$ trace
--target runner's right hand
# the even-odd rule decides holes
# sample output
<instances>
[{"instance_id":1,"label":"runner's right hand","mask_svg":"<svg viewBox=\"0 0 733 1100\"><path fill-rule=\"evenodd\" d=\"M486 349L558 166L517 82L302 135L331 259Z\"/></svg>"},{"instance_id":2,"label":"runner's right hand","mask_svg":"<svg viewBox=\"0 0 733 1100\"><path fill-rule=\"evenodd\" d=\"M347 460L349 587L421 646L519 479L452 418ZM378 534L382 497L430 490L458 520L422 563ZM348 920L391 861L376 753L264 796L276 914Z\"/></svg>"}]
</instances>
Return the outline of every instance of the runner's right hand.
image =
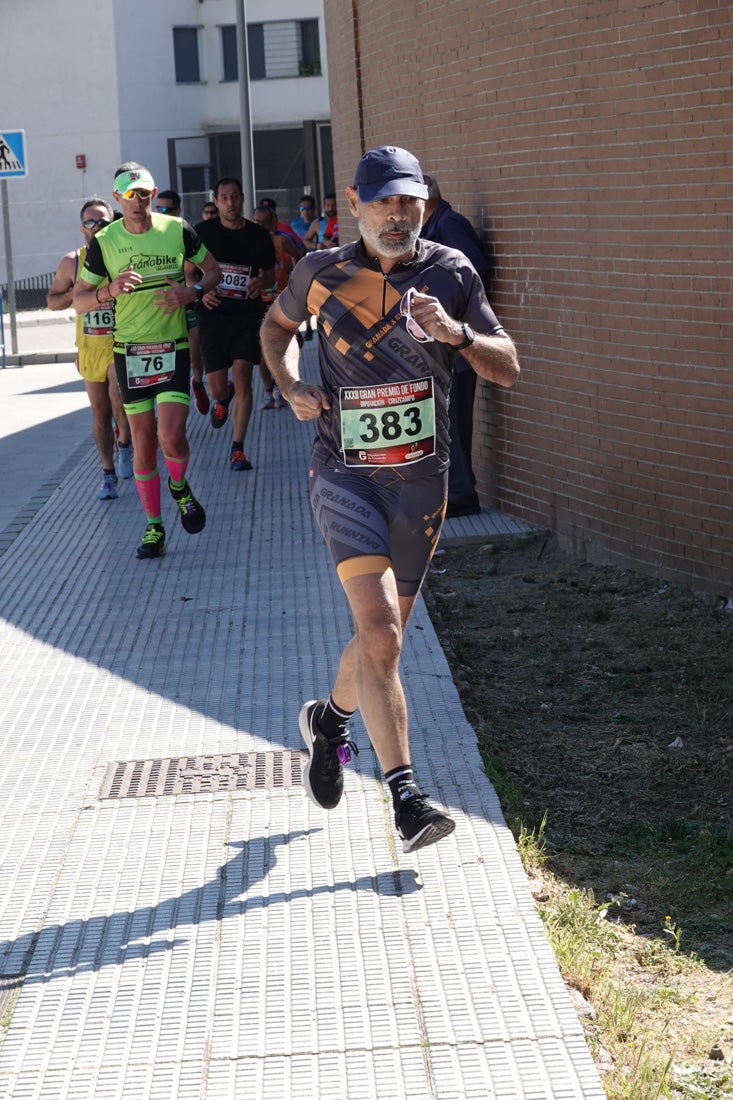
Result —
<instances>
[{"instance_id":1,"label":"runner's right hand","mask_svg":"<svg viewBox=\"0 0 733 1100\"><path fill-rule=\"evenodd\" d=\"M131 267L122 272L109 283L108 290L111 296L115 298L123 294L130 293L136 289L142 282L142 276Z\"/></svg>"},{"instance_id":2,"label":"runner's right hand","mask_svg":"<svg viewBox=\"0 0 733 1100\"><path fill-rule=\"evenodd\" d=\"M322 412L331 408L330 400L326 392L320 387L312 384L301 382L295 382L285 396L297 418L304 421L318 418Z\"/></svg>"}]
</instances>

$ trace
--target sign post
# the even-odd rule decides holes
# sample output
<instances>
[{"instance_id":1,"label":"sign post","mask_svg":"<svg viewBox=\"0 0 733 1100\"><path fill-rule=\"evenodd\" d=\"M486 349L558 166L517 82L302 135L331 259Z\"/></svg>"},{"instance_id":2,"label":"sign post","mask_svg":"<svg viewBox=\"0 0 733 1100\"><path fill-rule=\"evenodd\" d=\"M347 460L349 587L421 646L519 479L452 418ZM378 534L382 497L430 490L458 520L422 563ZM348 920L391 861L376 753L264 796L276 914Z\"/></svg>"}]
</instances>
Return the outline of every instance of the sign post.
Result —
<instances>
[{"instance_id":1,"label":"sign post","mask_svg":"<svg viewBox=\"0 0 733 1100\"><path fill-rule=\"evenodd\" d=\"M25 130L0 131L0 195L2 207L3 230L5 243L9 314L10 314L11 349L13 355L17 354L17 337L15 292L7 183L8 178L22 178L28 175L25 145Z\"/></svg>"}]
</instances>

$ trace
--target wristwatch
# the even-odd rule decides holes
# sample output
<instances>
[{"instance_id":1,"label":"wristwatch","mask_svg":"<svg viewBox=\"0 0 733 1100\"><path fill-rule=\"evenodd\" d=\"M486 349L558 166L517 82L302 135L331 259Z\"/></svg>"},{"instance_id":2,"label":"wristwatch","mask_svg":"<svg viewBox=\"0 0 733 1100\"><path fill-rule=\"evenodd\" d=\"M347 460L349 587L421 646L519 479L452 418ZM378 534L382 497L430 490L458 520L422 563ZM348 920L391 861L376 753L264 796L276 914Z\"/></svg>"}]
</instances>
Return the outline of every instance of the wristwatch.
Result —
<instances>
[{"instance_id":1,"label":"wristwatch","mask_svg":"<svg viewBox=\"0 0 733 1100\"><path fill-rule=\"evenodd\" d=\"M192 285L196 293L195 303L198 303L202 298L204 293L202 285L200 283Z\"/></svg>"},{"instance_id":2,"label":"wristwatch","mask_svg":"<svg viewBox=\"0 0 733 1100\"><path fill-rule=\"evenodd\" d=\"M461 327L463 331L464 337L463 341L459 344L454 346L454 350L460 351L472 345L476 337L475 331L467 323L463 322Z\"/></svg>"}]
</instances>

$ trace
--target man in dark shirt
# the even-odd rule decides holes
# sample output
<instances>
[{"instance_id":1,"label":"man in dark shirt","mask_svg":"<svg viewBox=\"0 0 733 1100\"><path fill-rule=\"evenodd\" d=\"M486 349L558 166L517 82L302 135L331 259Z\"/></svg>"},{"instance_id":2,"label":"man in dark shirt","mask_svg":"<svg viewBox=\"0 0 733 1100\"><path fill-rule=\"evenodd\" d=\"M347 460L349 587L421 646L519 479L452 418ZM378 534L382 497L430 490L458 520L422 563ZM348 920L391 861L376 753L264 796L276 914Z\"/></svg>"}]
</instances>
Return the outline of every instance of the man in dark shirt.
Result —
<instances>
[{"instance_id":1,"label":"man in dark shirt","mask_svg":"<svg viewBox=\"0 0 733 1100\"><path fill-rule=\"evenodd\" d=\"M480 507L472 464L473 410L477 376L463 356L458 356L455 363L450 395L450 466L446 518L480 513ZM423 173L428 192L421 237L460 250L470 261L480 277L487 292L490 275L490 265L476 232L468 219L453 209L450 203L442 199L440 189L434 177L428 173Z\"/></svg>"},{"instance_id":2,"label":"man in dark shirt","mask_svg":"<svg viewBox=\"0 0 733 1100\"><path fill-rule=\"evenodd\" d=\"M269 232L242 216L243 196L240 180L225 177L215 184L214 198L219 214L219 218L201 221L196 228L202 241L220 264L222 277L218 287L203 296L200 314L200 344L212 402L210 416L213 428L221 428L228 417L229 403L234 399L232 414L233 432L229 466L234 471L250 470L252 466L244 451L244 441L252 409L252 366L260 361L259 330L265 310L260 294L275 282L275 250ZM231 363L232 383L228 382L228 370Z\"/></svg>"},{"instance_id":3,"label":"man in dark shirt","mask_svg":"<svg viewBox=\"0 0 733 1100\"><path fill-rule=\"evenodd\" d=\"M463 350L472 368L488 380L510 388L520 373L515 347L494 316L476 271L462 253L419 238L427 191L418 160L407 150L385 145L363 154L346 196L350 212L359 224L360 241L334 249L309 253L296 266L287 285L270 308L262 330L263 349L269 369L298 419L315 421L316 437L309 464L310 499L352 612L355 634L344 650L329 698L307 701L300 710L299 727L310 756L302 772L307 793L323 809L334 809L344 793L343 767L353 748L347 724L358 705L392 796L396 828L408 853L451 834L456 822L429 801L417 785L410 754L406 701L399 671L404 630L439 536L445 504L449 455L447 400L455 354ZM295 332L314 315L318 322L320 385L301 380Z\"/></svg>"}]
</instances>

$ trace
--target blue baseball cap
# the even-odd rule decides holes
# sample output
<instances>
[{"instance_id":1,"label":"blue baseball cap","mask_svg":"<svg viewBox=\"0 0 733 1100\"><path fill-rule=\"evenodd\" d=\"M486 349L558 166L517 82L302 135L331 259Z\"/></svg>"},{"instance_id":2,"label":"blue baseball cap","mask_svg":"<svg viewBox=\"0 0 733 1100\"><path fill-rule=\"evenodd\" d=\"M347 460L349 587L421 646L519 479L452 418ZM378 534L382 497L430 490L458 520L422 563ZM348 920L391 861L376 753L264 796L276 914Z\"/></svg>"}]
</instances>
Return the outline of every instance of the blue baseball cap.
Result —
<instances>
[{"instance_id":1,"label":"blue baseball cap","mask_svg":"<svg viewBox=\"0 0 733 1100\"><path fill-rule=\"evenodd\" d=\"M425 184L419 162L412 154L402 148L390 146L380 146L365 153L357 165L354 182L354 187L358 193L359 200L368 203L393 195L404 195L427 200L429 190Z\"/></svg>"}]
</instances>

